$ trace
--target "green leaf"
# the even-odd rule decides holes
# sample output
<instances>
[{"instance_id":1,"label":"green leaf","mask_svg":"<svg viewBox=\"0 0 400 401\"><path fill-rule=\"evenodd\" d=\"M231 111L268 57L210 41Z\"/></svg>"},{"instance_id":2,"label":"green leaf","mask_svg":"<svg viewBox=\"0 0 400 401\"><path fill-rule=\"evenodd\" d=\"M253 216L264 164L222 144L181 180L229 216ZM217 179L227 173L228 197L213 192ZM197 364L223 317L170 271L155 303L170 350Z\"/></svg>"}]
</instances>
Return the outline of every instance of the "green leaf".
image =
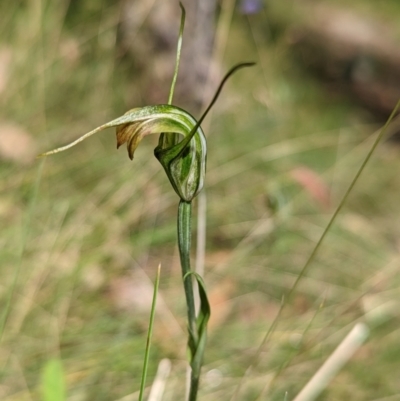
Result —
<instances>
[{"instance_id":1,"label":"green leaf","mask_svg":"<svg viewBox=\"0 0 400 401\"><path fill-rule=\"evenodd\" d=\"M45 365L43 369L41 379L41 383L42 401L65 401L66 399L65 379L62 364L59 359L50 359Z\"/></svg>"},{"instance_id":2,"label":"green leaf","mask_svg":"<svg viewBox=\"0 0 400 401\"><path fill-rule=\"evenodd\" d=\"M197 349L195 354L191 365L194 372L200 372L201 367L203 362L203 357L205 349L207 338L207 326L211 313L210 305L208 299L206 291L204 282L200 275L196 274L195 275L198 285L200 300L200 309L199 314L197 319L198 335L198 342Z\"/></svg>"},{"instance_id":3,"label":"green leaf","mask_svg":"<svg viewBox=\"0 0 400 401\"><path fill-rule=\"evenodd\" d=\"M189 330L191 347L189 347L192 354L190 364L195 375L195 376L199 377L203 359L207 338L207 326L211 313L211 311L204 282L201 276L197 272L189 271L184 277L185 280L189 275L193 275L198 283L198 287L200 300L200 308L197 320L197 340Z\"/></svg>"}]
</instances>

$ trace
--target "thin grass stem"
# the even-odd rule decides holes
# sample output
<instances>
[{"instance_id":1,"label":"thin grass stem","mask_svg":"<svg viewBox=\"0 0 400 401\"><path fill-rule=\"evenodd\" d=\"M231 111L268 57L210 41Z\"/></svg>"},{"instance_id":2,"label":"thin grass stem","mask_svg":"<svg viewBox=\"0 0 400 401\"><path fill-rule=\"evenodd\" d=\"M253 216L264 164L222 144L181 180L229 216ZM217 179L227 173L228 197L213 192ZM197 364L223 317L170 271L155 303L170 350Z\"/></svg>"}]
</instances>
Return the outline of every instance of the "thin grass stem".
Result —
<instances>
[{"instance_id":1,"label":"thin grass stem","mask_svg":"<svg viewBox=\"0 0 400 401\"><path fill-rule=\"evenodd\" d=\"M154 321L156 306L157 297L159 285L161 265L159 265L157 271L156 280L155 280L153 296L150 316L149 327L147 335L146 346L144 360L143 365L141 382L139 396L139 401L142 401L146 382L150 352L151 341L153 330Z\"/></svg>"},{"instance_id":2,"label":"thin grass stem","mask_svg":"<svg viewBox=\"0 0 400 401\"><path fill-rule=\"evenodd\" d=\"M185 19L186 13L184 8L182 4L180 3L179 3L181 10L181 17L180 28L178 38L177 48L176 61L174 73L173 78L171 85L170 90L168 101L168 104L171 106L174 93L174 90L178 74L181 55L181 51L183 38L183 32L185 23Z\"/></svg>"}]
</instances>

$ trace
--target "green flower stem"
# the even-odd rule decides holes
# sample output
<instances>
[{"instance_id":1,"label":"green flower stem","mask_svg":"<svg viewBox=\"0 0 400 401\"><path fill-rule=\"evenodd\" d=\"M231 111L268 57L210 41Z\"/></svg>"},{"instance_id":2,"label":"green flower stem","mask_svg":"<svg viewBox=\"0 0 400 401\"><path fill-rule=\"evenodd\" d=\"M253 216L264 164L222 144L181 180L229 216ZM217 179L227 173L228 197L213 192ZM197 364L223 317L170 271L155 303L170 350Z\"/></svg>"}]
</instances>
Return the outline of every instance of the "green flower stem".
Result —
<instances>
[{"instance_id":1,"label":"green flower stem","mask_svg":"<svg viewBox=\"0 0 400 401\"><path fill-rule=\"evenodd\" d=\"M188 344L191 356L189 361L192 362L197 349L198 339L198 331L196 319L195 302L194 295L193 280L191 272L190 261L191 235L191 213L192 207L191 202L187 202L181 199L178 210L178 242L184 288L186 299L188 321L189 339ZM197 397L197 392L199 383L200 373L199 371L195 371L192 365L189 399L191 401L195 401Z\"/></svg>"},{"instance_id":2,"label":"green flower stem","mask_svg":"<svg viewBox=\"0 0 400 401\"><path fill-rule=\"evenodd\" d=\"M181 200L178 209L178 242L184 288L186 297L188 320L190 334L196 337L197 335L197 329L195 308L193 284L193 280L191 275L187 273L191 273L190 260L191 236L191 210L192 208L191 203Z\"/></svg>"},{"instance_id":3,"label":"green flower stem","mask_svg":"<svg viewBox=\"0 0 400 401\"><path fill-rule=\"evenodd\" d=\"M196 401L198 392L200 375L196 375L194 371L192 371L191 376L190 386L189 399L187 400L192 401Z\"/></svg>"}]
</instances>

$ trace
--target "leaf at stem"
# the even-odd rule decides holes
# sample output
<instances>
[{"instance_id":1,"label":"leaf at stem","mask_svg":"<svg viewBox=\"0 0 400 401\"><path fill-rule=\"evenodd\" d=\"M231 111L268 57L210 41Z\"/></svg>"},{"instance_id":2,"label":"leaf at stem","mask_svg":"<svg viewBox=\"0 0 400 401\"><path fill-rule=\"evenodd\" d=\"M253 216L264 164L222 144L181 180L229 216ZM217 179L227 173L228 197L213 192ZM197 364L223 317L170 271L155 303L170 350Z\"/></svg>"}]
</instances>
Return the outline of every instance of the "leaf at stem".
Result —
<instances>
[{"instance_id":1,"label":"leaf at stem","mask_svg":"<svg viewBox=\"0 0 400 401\"><path fill-rule=\"evenodd\" d=\"M198 284L199 295L200 299L200 307L198 315L196 324L197 328L197 340L192 338L190 342L194 343L194 348L192 352L190 364L195 376L199 377L202 364L207 338L207 326L211 313L211 311L204 282L201 276L195 272L191 271L184 276L184 280L190 276L190 274L194 276Z\"/></svg>"}]
</instances>

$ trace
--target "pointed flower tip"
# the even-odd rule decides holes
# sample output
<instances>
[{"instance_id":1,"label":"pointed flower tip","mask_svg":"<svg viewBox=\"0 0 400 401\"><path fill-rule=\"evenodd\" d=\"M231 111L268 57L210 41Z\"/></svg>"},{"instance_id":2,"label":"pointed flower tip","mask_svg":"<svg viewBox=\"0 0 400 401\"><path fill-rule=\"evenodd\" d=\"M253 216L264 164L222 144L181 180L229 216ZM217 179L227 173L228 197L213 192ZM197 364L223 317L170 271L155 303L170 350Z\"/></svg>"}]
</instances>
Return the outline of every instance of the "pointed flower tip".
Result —
<instances>
[{"instance_id":1,"label":"pointed flower tip","mask_svg":"<svg viewBox=\"0 0 400 401\"><path fill-rule=\"evenodd\" d=\"M48 156L52 155L52 154L60 152L62 148L56 148L58 149L54 149L40 154L36 156L36 159L40 159L45 158Z\"/></svg>"}]
</instances>

